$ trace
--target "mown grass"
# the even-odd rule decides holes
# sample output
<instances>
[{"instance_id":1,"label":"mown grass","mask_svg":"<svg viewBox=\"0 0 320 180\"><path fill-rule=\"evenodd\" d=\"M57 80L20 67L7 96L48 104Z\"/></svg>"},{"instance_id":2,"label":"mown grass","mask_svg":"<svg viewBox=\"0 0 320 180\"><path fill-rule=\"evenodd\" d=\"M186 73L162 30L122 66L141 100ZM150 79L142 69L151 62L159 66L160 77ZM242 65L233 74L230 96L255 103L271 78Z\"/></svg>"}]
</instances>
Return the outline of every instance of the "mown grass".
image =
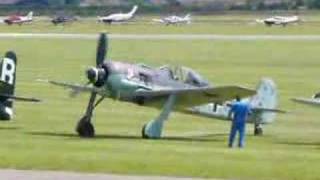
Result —
<instances>
[{"instance_id":1,"label":"mown grass","mask_svg":"<svg viewBox=\"0 0 320 180\"><path fill-rule=\"evenodd\" d=\"M85 94L73 99L69 98L66 90L34 81L38 78L72 82L85 82L84 70L94 62L96 41L86 40L0 40L0 47L2 55L6 50L14 49L19 56L17 94L41 98L45 102L38 104L16 103L16 116L13 121L0 123L0 168L61 170L74 171L150 175L189 176L211 178L254 179L318 179L320 175L318 170L320 166L320 131L319 110L295 104L288 99L297 96L310 96L319 89L318 53L320 46L318 42L302 41L183 41L111 40L109 58L116 60L145 63L154 66L169 64L189 66L202 74L215 84L238 84L254 87L261 77L271 77L277 82L280 95L280 108L292 112L279 115L275 123L265 127L265 137L252 137L252 126L248 126L247 148L239 150L226 148L230 123L227 122L175 113L165 125L164 140L144 140L140 138L141 126L159 114L157 110L109 100L104 101L97 109L94 116L94 122L96 126L97 139L80 139L74 131L75 123L83 114L88 98Z\"/></svg>"}]
</instances>

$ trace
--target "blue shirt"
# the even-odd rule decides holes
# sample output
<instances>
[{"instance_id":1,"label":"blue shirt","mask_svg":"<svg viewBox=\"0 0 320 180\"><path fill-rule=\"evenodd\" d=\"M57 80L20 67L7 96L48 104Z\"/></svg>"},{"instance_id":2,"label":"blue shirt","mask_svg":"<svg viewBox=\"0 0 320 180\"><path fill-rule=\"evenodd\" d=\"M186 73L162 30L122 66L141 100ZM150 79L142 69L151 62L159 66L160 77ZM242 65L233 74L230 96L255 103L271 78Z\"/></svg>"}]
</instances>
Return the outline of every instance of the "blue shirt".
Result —
<instances>
[{"instance_id":1,"label":"blue shirt","mask_svg":"<svg viewBox=\"0 0 320 180\"><path fill-rule=\"evenodd\" d=\"M250 112L251 114L251 109L249 104L245 102L236 102L231 105L231 110L230 110L233 114L233 122L239 124L245 124L245 122L249 114Z\"/></svg>"}]
</instances>

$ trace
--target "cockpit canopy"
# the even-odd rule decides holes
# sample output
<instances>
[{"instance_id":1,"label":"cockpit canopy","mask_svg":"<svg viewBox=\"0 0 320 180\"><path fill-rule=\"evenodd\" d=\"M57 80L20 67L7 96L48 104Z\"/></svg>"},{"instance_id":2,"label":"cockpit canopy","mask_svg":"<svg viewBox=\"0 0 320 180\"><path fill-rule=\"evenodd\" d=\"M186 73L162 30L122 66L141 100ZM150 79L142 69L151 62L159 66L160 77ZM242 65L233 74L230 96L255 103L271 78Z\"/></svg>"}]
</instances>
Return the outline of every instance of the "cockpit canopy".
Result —
<instances>
[{"instance_id":1,"label":"cockpit canopy","mask_svg":"<svg viewBox=\"0 0 320 180\"><path fill-rule=\"evenodd\" d=\"M209 82L200 75L200 74L189 68L181 66L164 66L159 69L164 70L168 70L174 80L177 80L190 85L200 87L209 86Z\"/></svg>"}]
</instances>

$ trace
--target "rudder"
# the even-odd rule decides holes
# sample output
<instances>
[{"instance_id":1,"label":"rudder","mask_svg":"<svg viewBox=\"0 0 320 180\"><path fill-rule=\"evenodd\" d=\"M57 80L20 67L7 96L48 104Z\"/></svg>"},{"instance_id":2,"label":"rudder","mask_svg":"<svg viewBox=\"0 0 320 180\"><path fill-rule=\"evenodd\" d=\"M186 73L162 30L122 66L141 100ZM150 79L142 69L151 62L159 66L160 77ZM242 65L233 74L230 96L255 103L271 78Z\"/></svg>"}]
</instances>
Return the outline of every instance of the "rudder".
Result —
<instances>
[{"instance_id":1,"label":"rudder","mask_svg":"<svg viewBox=\"0 0 320 180\"><path fill-rule=\"evenodd\" d=\"M256 91L257 89L257 94L249 100L252 107L264 108L269 109L276 109L278 105L278 95L277 88L275 83L272 79L268 78L264 78L263 77L257 86ZM276 114L273 112L263 112L259 113L259 120L261 124L270 123L274 121Z\"/></svg>"},{"instance_id":2,"label":"rudder","mask_svg":"<svg viewBox=\"0 0 320 180\"><path fill-rule=\"evenodd\" d=\"M15 53L11 51L10 51L6 53L5 56L0 63L0 70L1 68L0 77L0 94L10 95L14 95L15 89L16 78L16 74L17 58ZM0 96L0 102L1 102L7 107L8 107L12 108L13 104L11 100L9 100L6 98L2 97L2 99Z\"/></svg>"}]
</instances>

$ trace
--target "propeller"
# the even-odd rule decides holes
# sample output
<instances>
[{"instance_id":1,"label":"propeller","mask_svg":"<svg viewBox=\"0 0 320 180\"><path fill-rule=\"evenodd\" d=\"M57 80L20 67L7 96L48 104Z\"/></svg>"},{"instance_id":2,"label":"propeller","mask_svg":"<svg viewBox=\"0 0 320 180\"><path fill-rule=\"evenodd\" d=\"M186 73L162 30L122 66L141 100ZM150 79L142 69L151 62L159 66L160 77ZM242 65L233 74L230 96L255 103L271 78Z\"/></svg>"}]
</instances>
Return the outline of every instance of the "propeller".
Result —
<instances>
[{"instance_id":1,"label":"propeller","mask_svg":"<svg viewBox=\"0 0 320 180\"><path fill-rule=\"evenodd\" d=\"M92 84L97 87L100 87L104 85L106 78L107 80L108 73L106 68L102 68L102 66L106 56L108 45L108 41L107 36L105 33L101 33L99 37L96 55L96 65L95 67L91 67L87 69L86 73L88 81L85 85L88 86L86 85ZM81 91L74 90L70 92L70 97L76 97L80 92Z\"/></svg>"},{"instance_id":2,"label":"propeller","mask_svg":"<svg viewBox=\"0 0 320 180\"><path fill-rule=\"evenodd\" d=\"M105 33L101 33L99 39L98 48L97 46L96 62L96 67L101 67L101 64L102 66L104 60L107 55L106 53L107 53L108 44L107 41L107 37Z\"/></svg>"},{"instance_id":3,"label":"propeller","mask_svg":"<svg viewBox=\"0 0 320 180\"><path fill-rule=\"evenodd\" d=\"M104 84L104 80L106 79L107 74L103 68L102 67L107 51L107 38L105 33L101 33L98 42L96 57L96 67L89 68L87 71L87 76L89 80L88 84L92 83L94 86L98 86L99 87ZM96 92L92 92L89 100L85 114L80 120L77 126L76 130L79 134L80 136L85 137L93 137L94 135L94 129L92 124L91 123L91 119L94 108L96 107L98 103L95 103L96 97L97 97L97 93ZM99 100L99 104L100 102L102 100Z\"/></svg>"}]
</instances>

